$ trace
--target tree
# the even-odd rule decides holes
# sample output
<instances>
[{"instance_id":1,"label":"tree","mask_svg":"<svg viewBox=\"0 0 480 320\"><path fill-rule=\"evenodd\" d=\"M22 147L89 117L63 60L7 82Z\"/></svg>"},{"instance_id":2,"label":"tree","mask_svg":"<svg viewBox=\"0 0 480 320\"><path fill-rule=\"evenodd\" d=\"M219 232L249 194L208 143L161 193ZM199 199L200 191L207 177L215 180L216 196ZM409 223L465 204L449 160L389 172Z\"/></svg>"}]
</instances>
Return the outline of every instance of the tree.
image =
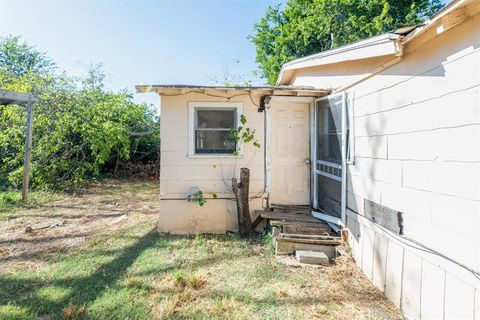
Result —
<instances>
[{"instance_id":1,"label":"tree","mask_svg":"<svg viewBox=\"0 0 480 320\"><path fill-rule=\"evenodd\" d=\"M236 158L234 169L234 175L231 180L231 184L230 188L235 197L237 212L237 216L240 236L244 238L251 236L256 232L251 220L249 205L249 194L250 172L249 168L240 168L240 182L235 175L236 166L241 145L251 143L255 148L260 148L260 144L255 139L255 131L246 126L247 120L243 113L240 118L240 126L234 128L230 128L230 132L236 145L236 150L233 151L233 154ZM223 76L220 80L213 78L214 83L219 83L225 86L239 87L252 85L251 81L247 80L241 75L230 72L226 66ZM203 192L198 190L196 198L200 205L204 205L206 201L203 197ZM236 59L234 64L238 65L240 60Z\"/></svg>"},{"instance_id":2,"label":"tree","mask_svg":"<svg viewBox=\"0 0 480 320\"><path fill-rule=\"evenodd\" d=\"M115 170L119 161L127 160L139 153L148 156L158 149L160 138L159 134L143 135L137 133L159 132L159 119L148 105L134 103L131 94L125 91L113 92L104 88L105 76L100 65L89 66L86 77L77 78L56 72L56 67L49 57L24 43L20 42L18 37L0 38L0 88L35 94L40 98L34 107L34 139L32 153L32 187L58 187L85 181ZM22 179L25 121L24 108L18 105L0 106L0 188L19 186Z\"/></svg>"},{"instance_id":3,"label":"tree","mask_svg":"<svg viewBox=\"0 0 480 320\"><path fill-rule=\"evenodd\" d=\"M440 9L442 5L440 0L289 0L283 10L278 6L268 7L264 16L254 26L254 35L249 38L256 45L256 60L259 65L261 74L269 84L275 84L279 72L283 64L294 59L333 48L365 38L384 33L405 26L419 24Z\"/></svg>"},{"instance_id":4,"label":"tree","mask_svg":"<svg viewBox=\"0 0 480 320\"><path fill-rule=\"evenodd\" d=\"M9 36L4 38L0 42L0 65L5 76L16 78L23 76L30 73L40 75L44 75L51 74L56 68L55 63L44 53L38 51L34 48L25 43L20 41L20 37Z\"/></svg>"}]
</instances>

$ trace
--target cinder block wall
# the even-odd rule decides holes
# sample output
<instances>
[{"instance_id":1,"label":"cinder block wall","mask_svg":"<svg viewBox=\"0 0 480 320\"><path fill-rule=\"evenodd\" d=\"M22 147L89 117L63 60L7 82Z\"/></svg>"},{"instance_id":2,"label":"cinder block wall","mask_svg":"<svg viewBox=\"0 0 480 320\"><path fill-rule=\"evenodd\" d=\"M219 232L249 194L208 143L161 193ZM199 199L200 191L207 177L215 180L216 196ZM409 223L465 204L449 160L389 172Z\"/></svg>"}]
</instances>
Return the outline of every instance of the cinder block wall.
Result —
<instances>
[{"instance_id":1,"label":"cinder block wall","mask_svg":"<svg viewBox=\"0 0 480 320\"><path fill-rule=\"evenodd\" d=\"M226 99L195 93L189 93L176 96L163 96L161 103L161 163L160 186L160 217L158 226L160 231L178 234L193 233L223 233L229 230L234 231L238 230L236 204L232 199L233 195L229 189L234 172L238 178L240 167L247 166L250 170L251 177L250 184L250 193L253 197L264 189L264 124L263 113L257 112L257 107L247 95L238 96L230 99L230 102L240 102L243 106L243 112L247 119L247 126L255 131L255 138L261 143L261 149L256 148L249 144L243 147L243 153L237 160L233 157L220 157L212 156L188 157L188 101L199 102L203 101L214 102L226 102ZM186 196L192 187L197 187L203 192L207 202L202 208L198 203L186 202ZM250 204L250 210L261 209L262 205L262 199L253 199ZM215 200L213 193L217 196Z\"/></svg>"},{"instance_id":2,"label":"cinder block wall","mask_svg":"<svg viewBox=\"0 0 480 320\"><path fill-rule=\"evenodd\" d=\"M433 39L406 51L402 62L351 89L349 94L354 96L355 165L348 166L347 200L348 204L347 225L350 231L350 242L356 262L371 281L411 319L480 319L480 279L466 269L480 270L480 17L477 16ZM366 199L404 213L405 236L401 237L387 231L364 217L364 203Z\"/></svg>"},{"instance_id":3,"label":"cinder block wall","mask_svg":"<svg viewBox=\"0 0 480 320\"><path fill-rule=\"evenodd\" d=\"M428 41L425 34L410 43L400 63L348 90L349 97L353 97L355 148L355 165L348 166L347 187L347 225L351 232L350 241L356 262L377 287L411 319L480 319L480 281L466 268L480 272L480 16L476 16ZM391 56L329 65L296 72L292 85L311 85L322 88L339 87L360 79L365 74L395 57ZM404 213L405 237L400 237L384 230L364 217L364 203L365 199ZM414 243L420 243L438 253L432 253ZM458 262L466 267L462 267L452 261Z\"/></svg>"}]
</instances>

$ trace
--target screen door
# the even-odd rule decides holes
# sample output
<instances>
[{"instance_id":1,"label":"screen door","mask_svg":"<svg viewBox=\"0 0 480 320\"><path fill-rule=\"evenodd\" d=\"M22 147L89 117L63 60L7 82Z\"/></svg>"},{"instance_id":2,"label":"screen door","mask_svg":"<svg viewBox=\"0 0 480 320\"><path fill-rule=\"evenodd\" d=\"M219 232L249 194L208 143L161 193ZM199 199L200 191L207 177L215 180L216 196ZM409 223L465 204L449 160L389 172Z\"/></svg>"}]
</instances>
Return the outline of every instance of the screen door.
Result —
<instances>
[{"instance_id":1,"label":"screen door","mask_svg":"<svg viewBox=\"0 0 480 320\"><path fill-rule=\"evenodd\" d=\"M315 154L313 174L314 184L313 205L314 209L335 217L342 218L342 205L344 197L344 182L343 169L345 165L344 156L346 148L346 143L344 137L344 132L346 129L346 121L343 114L345 97L344 94L338 94L316 100L315 111Z\"/></svg>"}]
</instances>

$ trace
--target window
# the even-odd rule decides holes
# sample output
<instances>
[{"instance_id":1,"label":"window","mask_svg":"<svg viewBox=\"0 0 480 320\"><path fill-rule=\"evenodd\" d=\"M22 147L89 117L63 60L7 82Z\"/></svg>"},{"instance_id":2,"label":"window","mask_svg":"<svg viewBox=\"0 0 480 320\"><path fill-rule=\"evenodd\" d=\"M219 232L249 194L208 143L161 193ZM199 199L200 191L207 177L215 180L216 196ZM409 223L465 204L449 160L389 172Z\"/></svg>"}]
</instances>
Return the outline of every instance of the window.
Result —
<instances>
[{"instance_id":1,"label":"window","mask_svg":"<svg viewBox=\"0 0 480 320\"><path fill-rule=\"evenodd\" d=\"M238 127L239 112L240 104L222 103L210 103L198 102L189 104L191 121L190 122L191 127L190 132L190 155L231 155L236 149L236 144L229 129Z\"/></svg>"}]
</instances>

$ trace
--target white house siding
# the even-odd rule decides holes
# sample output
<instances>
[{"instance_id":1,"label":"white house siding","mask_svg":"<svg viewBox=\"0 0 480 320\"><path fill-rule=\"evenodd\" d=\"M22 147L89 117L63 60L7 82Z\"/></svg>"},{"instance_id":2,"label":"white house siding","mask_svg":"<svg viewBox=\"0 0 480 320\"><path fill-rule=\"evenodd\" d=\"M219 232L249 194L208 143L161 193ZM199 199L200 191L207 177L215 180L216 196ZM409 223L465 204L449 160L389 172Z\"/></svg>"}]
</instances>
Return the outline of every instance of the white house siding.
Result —
<instances>
[{"instance_id":1,"label":"white house siding","mask_svg":"<svg viewBox=\"0 0 480 320\"><path fill-rule=\"evenodd\" d=\"M228 190L235 167L237 178L239 174L239 168L246 166L251 170L250 193L253 197L264 189L264 139L263 130L264 124L263 113L257 112L257 106L253 104L248 95L233 97L229 102L239 102L243 104L243 112L247 119L247 126L256 131L255 136L261 144L261 149L256 148L251 145L244 145L243 153L236 162L234 157L227 158L211 156L197 158L188 156L188 102L228 102L227 99L208 96L203 94L191 93L175 96L162 96L161 111L161 144L160 211L159 230L164 232L177 233L222 233L228 230L237 230L236 203L230 199L234 195ZM186 196L192 187L197 187L202 190L208 202L202 208L196 203L186 202ZM250 210L260 209L262 205L262 199L253 199L250 204ZM218 199L213 199L213 192L217 195Z\"/></svg>"},{"instance_id":2,"label":"white house siding","mask_svg":"<svg viewBox=\"0 0 480 320\"><path fill-rule=\"evenodd\" d=\"M354 97L355 164L348 167L347 200L348 204L347 219L353 256L368 278L411 319L480 319L480 280L466 269L480 270L480 18L478 15L410 51L407 49L403 60L398 64L348 90L348 94ZM363 217L364 198L404 213L405 222L405 237L396 236ZM325 86L328 80L317 71L298 73L294 84ZM340 76L334 79L335 84L348 84L352 76L344 77ZM365 71L373 69L366 65Z\"/></svg>"}]
</instances>

